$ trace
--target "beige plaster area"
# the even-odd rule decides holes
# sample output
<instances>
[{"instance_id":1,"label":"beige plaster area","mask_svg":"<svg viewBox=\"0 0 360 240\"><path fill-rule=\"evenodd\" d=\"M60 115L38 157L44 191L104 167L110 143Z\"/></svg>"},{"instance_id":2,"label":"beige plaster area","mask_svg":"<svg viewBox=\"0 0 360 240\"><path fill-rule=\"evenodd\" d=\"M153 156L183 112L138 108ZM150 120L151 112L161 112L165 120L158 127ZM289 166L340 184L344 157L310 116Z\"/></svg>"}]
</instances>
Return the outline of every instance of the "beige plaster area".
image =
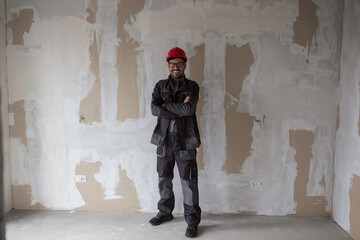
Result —
<instances>
[{"instance_id":1,"label":"beige plaster area","mask_svg":"<svg viewBox=\"0 0 360 240\"><path fill-rule=\"evenodd\" d=\"M352 175L352 184L350 190L350 234L353 238L357 240L360 239L360 176L356 175Z\"/></svg>"},{"instance_id":2,"label":"beige plaster area","mask_svg":"<svg viewBox=\"0 0 360 240\"><path fill-rule=\"evenodd\" d=\"M248 156L250 156L251 146L253 139L251 135L255 118L249 115L249 113L241 113L237 111L239 96L241 92L243 83L246 77L250 72L250 67L254 62L254 58L249 43L239 47L227 44L226 49L226 68L225 72L226 82L225 111L226 135L226 160L223 169L227 174L238 173L240 172L243 164Z\"/></svg>"},{"instance_id":3,"label":"beige plaster area","mask_svg":"<svg viewBox=\"0 0 360 240\"><path fill-rule=\"evenodd\" d=\"M24 45L24 41L23 36L25 32L29 33L31 27L34 21L34 10L32 9L21 9L18 14L14 14L13 13L12 18L7 24L7 28L10 28L12 33L12 44L15 45Z\"/></svg>"},{"instance_id":4,"label":"beige plaster area","mask_svg":"<svg viewBox=\"0 0 360 240\"><path fill-rule=\"evenodd\" d=\"M188 63L190 67L190 70L189 79L196 81L198 84L200 89L199 96L199 101L198 101L196 114L198 119L198 125L200 133L200 138L202 135L201 121L200 121L204 104L204 94L205 94L203 85L204 77L204 61L205 57L204 55L205 51L204 44L202 44L195 47L196 54L190 58L189 59ZM204 168L204 155L203 146L203 142L198 150L197 159L198 169L203 170Z\"/></svg>"},{"instance_id":5,"label":"beige plaster area","mask_svg":"<svg viewBox=\"0 0 360 240\"><path fill-rule=\"evenodd\" d=\"M115 190L116 195L123 196L119 199L104 200L104 190L99 182L97 182L95 178L95 174L100 172L101 162L97 162L91 163L85 161L81 161L79 165L77 165L75 172L76 175L87 175L87 183L76 183L77 188L81 194L85 202L85 205L76 209L76 210L97 211L127 211L131 212L140 209L140 205L134 183L127 176L126 171L119 167L119 182Z\"/></svg>"},{"instance_id":6,"label":"beige plaster area","mask_svg":"<svg viewBox=\"0 0 360 240\"><path fill-rule=\"evenodd\" d=\"M117 49L117 67L119 75L118 96L117 107L118 105L117 118L120 121L130 118L140 118L139 93L137 74L137 62L136 60L138 48L141 47L139 43L129 36L128 32L124 29L124 25L130 21L131 17L135 17L137 13L144 8L144 0L135 1L127 0L120 2L118 6L118 36L121 41Z\"/></svg>"},{"instance_id":7,"label":"beige plaster area","mask_svg":"<svg viewBox=\"0 0 360 240\"><path fill-rule=\"evenodd\" d=\"M297 204L296 211L296 216L328 216L331 214L326 211L326 203L325 196L307 196L306 190L309 179L310 161L313 157L312 152L312 148L314 141L314 135L311 131L303 130L290 130L289 133L290 146L294 148L296 152L295 156L295 160L297 164L297 176L295 180L294 187L294 200Z\"/></svg>"},{"instance_id":8,"label":"beige plaster area","mask_svg":"<svg viewBox=\"0 0 360 240\"><path fill-rule=\"evenodd\" d=\"M293 25L294 34L293 37L293 42L304 47L304 49L308 47L308 57L309 57L311 47L313 47L313 39L315 36L315 42L314 46L317 47L318 44L316 38L316 31L319 26L319 21L316 15L316 10L317 12L318 6L311 0L302 0L298 1L299 7L299 15ZM308 58L307 62L309 62Z\"/></svg>"},{"instance_id":9,"label":"beige plaster area","mask_svg":"<svg viewBox=\"0 0 360 240\"><path fill-rule=\"evenodd\" d=\"M92 32L92 42L89 47L89 53L91 62L90 65L90 70L94 75L96 79L94 83L92 88L87 96L80 102L79 117L79 122L83 123L90 124L94 122L101 122L101 83L99 74L100 70L99 65L99 55L97 47L96 32L94 29ZM96 1L92 0L89 6L86 11L88 15L86 19L90 24L96 24L96 17L97 5Z\"/></svg>"},{"instance_id":10,"label":"beige plaster area","mask_svg":"<svg viewBox=\"0 0 360 240\"><path fill-rule=\"evenodd\" d=\"M22 143L26 146L27 146L26 126L25 118L24 101L25 100L20 100L16 102L13 102L15 103L9 105L9 113L12 113L14 117L14 125L9 126L10 130L10 137L15 138L20 138Z\"/></svg>"},{"instance_id":11,"label":"beige plaster area","mask_svg":"<svg viewBox=\"0 0 360 240\"><path fill-rule=\"evenodd\" d=\"M14 209L25 210L45 210L49 209L47 208L43 205L41 203L37 203L33 205L32 204L32 190L30 185L14 185L12 186L13 194L13 207Z\"/></svg>"},{"instance_id":12,"label":"beige plaster area","mask_svg":"<svg viewBox=\"0 0 360 240\"><path fill-rule=\"evenodd\" d=\"M95 0L90 0L89 3L89 5L87 9L86 8L86 12L87 16L86 21L92 24L95 24L96 22L96 13L98 8L97 3L97 1Z\"/></svg>"}]
</instances>

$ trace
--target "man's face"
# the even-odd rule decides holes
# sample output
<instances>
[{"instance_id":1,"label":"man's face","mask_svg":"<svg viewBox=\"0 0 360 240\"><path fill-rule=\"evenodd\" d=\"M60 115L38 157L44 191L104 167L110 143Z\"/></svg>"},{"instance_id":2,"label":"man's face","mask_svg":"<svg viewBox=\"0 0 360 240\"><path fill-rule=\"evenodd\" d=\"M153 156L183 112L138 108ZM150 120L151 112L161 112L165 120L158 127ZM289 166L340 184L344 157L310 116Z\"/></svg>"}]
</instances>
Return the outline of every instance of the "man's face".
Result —
<instances>
[{"instance_id":1,"label":"man's face","mask_svg":"<svg viewBox=\"0 0 360 240\"><path fill-rule=\"evenodd\" d=\"M186 64L183 59L179 58L175 58L170 60L169 60L168 64L168 68L171 76L174 80L181 80L184 76L184 72L186 68Z\"/></svg>"}]
</instances>

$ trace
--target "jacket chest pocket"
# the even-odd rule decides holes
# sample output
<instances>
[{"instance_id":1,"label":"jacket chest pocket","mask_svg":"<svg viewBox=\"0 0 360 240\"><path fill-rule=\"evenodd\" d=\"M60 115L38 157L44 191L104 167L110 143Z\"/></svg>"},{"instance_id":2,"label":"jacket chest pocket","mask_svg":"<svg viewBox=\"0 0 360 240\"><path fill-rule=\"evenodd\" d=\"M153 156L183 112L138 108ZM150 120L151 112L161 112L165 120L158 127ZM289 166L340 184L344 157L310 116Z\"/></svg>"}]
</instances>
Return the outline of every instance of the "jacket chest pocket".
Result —
<instances>
[{"instance_id":1,"label":"jacket chest pocket","mask_svg":"<svg viewBox=\"0 0 360 240\"><path fill-rule=\"evenodd\" d=\"M169 92L161 92L161 93L160 95L163 103L167 103L171 102L171 96Z\"/></svg>"}]
</instances>

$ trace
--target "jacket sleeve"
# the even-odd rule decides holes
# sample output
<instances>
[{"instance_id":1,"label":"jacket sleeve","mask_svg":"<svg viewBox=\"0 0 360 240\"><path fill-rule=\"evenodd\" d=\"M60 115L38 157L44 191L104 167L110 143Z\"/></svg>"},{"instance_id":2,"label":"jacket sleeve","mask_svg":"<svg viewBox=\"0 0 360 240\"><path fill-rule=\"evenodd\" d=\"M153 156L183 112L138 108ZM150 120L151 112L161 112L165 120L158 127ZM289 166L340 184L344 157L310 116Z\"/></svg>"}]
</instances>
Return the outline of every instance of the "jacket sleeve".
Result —
<instances>
[{"instance_id":1,"label":"jacket sleeve","mask_svg":"<svg viewBox=\"0 0 360 240\"><path fill-rule=\"evenodd\" d=\"M163 118L168 119L172 119L180 117L178 115L167 110L163 107L162 108L163 102L160 95L160 89L157 83L152 94L151 109L152 115Z\"/></svg>"},{"instance_id":2,"label":"jacket sleeve","mask_svg":"<svg viewBox=\"0 0 360 240\"><path fill-rule=\"evenodd\" d=\"M167 110L175 114L182 116L189 116L193 115L196 109L196 106L198 102L199 98L199 87L197 83L193 82L192 86L190 87L189 94L190 100L186 103L165 103L164 106Z\"/></svg>"}]
</instances>

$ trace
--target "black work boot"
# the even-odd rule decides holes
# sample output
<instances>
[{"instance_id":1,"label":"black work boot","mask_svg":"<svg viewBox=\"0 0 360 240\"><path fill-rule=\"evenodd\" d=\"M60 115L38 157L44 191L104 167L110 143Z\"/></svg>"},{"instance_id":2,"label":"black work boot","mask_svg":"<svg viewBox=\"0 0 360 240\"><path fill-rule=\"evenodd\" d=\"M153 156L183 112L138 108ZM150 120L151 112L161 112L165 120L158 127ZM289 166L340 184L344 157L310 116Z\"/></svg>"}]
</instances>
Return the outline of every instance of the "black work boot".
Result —
<instances>
[{"instance_id":1,"label":"black work boot","mask_svg":"<svg viewBox=\"0 0 360 240\"><path fill-rule=\"evenodd\" d=\"M189 224L186 230L185 236L189 238L193 238L197 236L198 232L197 231L197 226L191 226Z\"/></svg>"},{"instance_id":2,"label":"black work boot","mask_svg":"<svg viewBox=\"0 0 360 240\"><path fill-rule=\"evenodd\" d=\"M174 218L172 214L168 215L162 216L157 216L153 218L149 221L150 224L154 226L157 226L167 221L173 220Z\"/></svg>"}]
</instances>

